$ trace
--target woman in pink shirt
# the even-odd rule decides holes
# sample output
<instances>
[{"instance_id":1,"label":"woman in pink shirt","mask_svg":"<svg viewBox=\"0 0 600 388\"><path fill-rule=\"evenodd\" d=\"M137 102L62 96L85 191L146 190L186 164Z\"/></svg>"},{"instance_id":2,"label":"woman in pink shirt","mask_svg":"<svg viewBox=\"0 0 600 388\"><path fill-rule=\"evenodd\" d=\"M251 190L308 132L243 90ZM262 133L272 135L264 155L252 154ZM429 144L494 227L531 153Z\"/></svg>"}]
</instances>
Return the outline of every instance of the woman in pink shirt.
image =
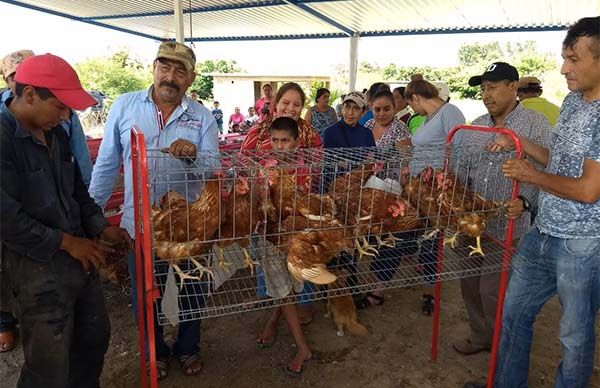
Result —
<instances>
[{"instance_id":1,"label":"woman in pink shirt","mask_svg":"<svg viewBox=\"0 0 600 388\"><path fill-rule=\"evenodd\" d=\"M235 113L230 116L228 125L231 132L238 132L241 124L243 123L245 119L244 115L240 112L240 108L239 107L235 107Z\"/></svg>"}]
</instances>

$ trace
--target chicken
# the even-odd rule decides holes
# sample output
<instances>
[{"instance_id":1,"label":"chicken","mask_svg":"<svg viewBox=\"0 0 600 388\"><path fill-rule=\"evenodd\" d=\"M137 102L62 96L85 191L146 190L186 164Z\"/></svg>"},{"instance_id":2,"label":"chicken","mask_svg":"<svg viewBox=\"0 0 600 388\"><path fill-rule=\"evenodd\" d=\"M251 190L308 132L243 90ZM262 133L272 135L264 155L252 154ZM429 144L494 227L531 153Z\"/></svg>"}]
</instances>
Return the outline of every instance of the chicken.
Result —
<instances>
[{"instance_id":1,"label":"chicken","mask_svg":"<svg viewBox=\"0 0 600 388\"><path fill-rule=\"evenodd\" d=\"M337 210L346 215L348 203L353 201L359 198L362 188L371 176L375 175L383 169L382 163L374 163L370 164L366 164L334 179L329 188L328 193L334 200L337 206ZM346 222L345 218L340 218L341 222Z\"/></svg>"},{"instance_id":2,"label":"chicken","mask_svg":"<svg viewBox=\"0 0 600 388\"><path fill-rule=\"evenodd\" d=\"M417 211L405 200L391 193L385 191L373 189L363 189L361 195L360 200L350 202L347 207L348 213L347 217L348 221L347 226L353 225L352 220L356 220L354 232L354 237L362 239L362 245L355 239L355 245L359 254L359 258L366 255L373 256L371 252L378 253L376 249L370 246L366 237L370 235L374 236L378 243L378 247L386 246L394 248L396 239L392 234L413 229L420 225ZM382 234L387 234L387 238L382 241L381 237Z\"/></svg>"},{"instance_id":3,"label":"chicken","mask_svg":"<svg viewBox=\"0 0 600 388\"><path fill-rule=\"evenodd\" d=\"M222 176L218 175L205 182L204 189L197 199L193 202L184 206L180 198L173 194L166 193L159 203L167 208L155 209L152 222L153 228L155 254L160 259L170 261L183 283L184 279L199 280L204 272L212 276L212 272L192 257L202 255L214 244L210 240L221 224L223 213L221 206L221 196L227 197L230 193L223 191L224 187ZM176 263L183 259L189 259L200 272L199 276L192 276L183 272ZM178 206L169 207L169 203Z\"/></svg>"},{"instance_id":4,"label":"chicken","mask_svg":"<svg viewBox=\"0 0 600 388\"><path fill-rule=\"evenodd\" d=\"M477 243L476 247L470 246L471 251L469 255L479 254L485 256L481 246L481 236L485 228L485 220L489 217L499 213L504 207L503 203L495 201L488 200L473 192L459 182L456 176L449 171L437 171L435 175L436 184L434 189L437 193L437 201L444 209L450 209L451 216L448 220L448 227L456 226L457 231L451 237L444 239L444 245L450 244L453 249L456 243L457 236L461 233L476 238Z\"/></svg>"},{"instance_id":5,"label":"chicken","mask_svg":"<svg viewBox=\"0 0 600 388\"><path fill-rule=\"evenodd\" d=\"M352 247L348 240L344 240L344 229L339 222L335 221L330 223L321 223L322 229L315 229L309 228L293 234L289 246L287 254L287 265L292 276L298 280L305 280L317 284L329 284L336 280L336 276L329 271L326 266L332 259L344 251L348 252L352 252Z\"/></svg>"},{"instance_id":6,"label":"chicken","mask_svg":"<svg viewBox=\"0 0 600 388\"><path fill-rule=\"evenodd\" d=\"M253 261L248 251L249 243L249 237L253 232L259 220L259 196L257 184L260 184L258 180L253 181L251 185L246 177L239 176L234 186L233 195L228 196L221 205L225 212L222 223L216 232L214 238L215 239L219 258L218 262L220 267L225 268L231 264L225 262L224 253L224 248L237 242L241 247L244 257L246 267L250 269L252 274L254 273L254 267L257 263Z\"/></svg>"},{"instance_id":7,"label":"chicken","mask_svg":"<svg viewBox=\"0 0 600 388\"><path fill-rule=\"evenodd\" d=\"M424 239L430 239L442 230L445 224L444 217L448 216L448 208L442 206L438 200L439 196L436 190L434 179L435 170L431 167L426 167L418 176L411 177L408 168L403 169L401 175L402 197L415 207L425 223L425 228L433 230L429 233L424 235Z\"/></svg>"}]
</instances>

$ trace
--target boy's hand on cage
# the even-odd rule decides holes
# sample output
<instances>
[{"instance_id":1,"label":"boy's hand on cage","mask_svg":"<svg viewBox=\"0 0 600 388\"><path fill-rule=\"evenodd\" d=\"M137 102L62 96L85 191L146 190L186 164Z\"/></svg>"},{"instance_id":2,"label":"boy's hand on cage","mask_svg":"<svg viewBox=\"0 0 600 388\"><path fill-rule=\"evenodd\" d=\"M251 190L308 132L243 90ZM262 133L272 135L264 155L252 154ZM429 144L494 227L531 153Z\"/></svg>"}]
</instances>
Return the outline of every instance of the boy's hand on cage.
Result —
<instances>
[{"instance_id":1,"label":"boy's hand on cage","mask_svg":"<svg viewBox=\"0 0 600 388\"><path fill-rule=\"evenodd\" d=\"M113 246L125 250L132 250L132 241L128 233L125 229L119 227L113 226L108 226L103 230L99 236L99 238L109 243L113 244Z\"/></svg>"},{"instance_id":2,"label":"boy's hand on cage","mask_svg":"<svg viewBox=\"0 0 600 388\"><path fill-rule=\"evenodd\" d=\"M512 159L504 162L503 165L502 170L505 177L511 179L515 179L521 182L528 183L532 183L536 175L540 172L534 168L527 160L517 159Z\"/></svg>"},{"instance_id":3,"label":"boy's hand on cage","mask_svg":"<svg viewBox=\"0 0 600 388\"><path fill-rule=\"evenodd\" d=\"M523 201L519 198L516 199L512 201L509 201L506 203L505 212L507 218L510 219L516 219L520 217L523 213L524 211L524 206Z\"/></svg>"},{"instance_id":4,"label":"boy's hand on cage","mask_svg":"<svg viewBox=\"0 0 600 388\"><path fill-rule=\"evenodd\" d=\"M105 256L110 253L114 253L114 250L102 244L86 238L76 237L67 233L63 233L63 238L61 242L60 249L66 251L70 256L79 261L80 261L85 271L89 271L90 262L97 270L105 265Z\"/></svg>"},{"instance_id":5,"label":"boy's hand on cage","mask_svg":"<svg viewBox=\"0 0 600 388\"><path fill-rule=\"evenodd\" d=\"M176 157L181 157L195 159L197 149L196 145L187 140L182 139L178 139L171 144L169 148L169 153Z\"/></svg>"},{"instance_id":6,"label":"boy's hand on cage","mask_svg":"<svg viewBox=\"0 0 600 388\"><path fill-rule=\"evenodd\" d=\"M486 149L491 152L496 152L511 151L515 149L514 143L511 137L506 135L502 134L498 135L492 144L488 145Z\"/></svg>"}]
</instances>

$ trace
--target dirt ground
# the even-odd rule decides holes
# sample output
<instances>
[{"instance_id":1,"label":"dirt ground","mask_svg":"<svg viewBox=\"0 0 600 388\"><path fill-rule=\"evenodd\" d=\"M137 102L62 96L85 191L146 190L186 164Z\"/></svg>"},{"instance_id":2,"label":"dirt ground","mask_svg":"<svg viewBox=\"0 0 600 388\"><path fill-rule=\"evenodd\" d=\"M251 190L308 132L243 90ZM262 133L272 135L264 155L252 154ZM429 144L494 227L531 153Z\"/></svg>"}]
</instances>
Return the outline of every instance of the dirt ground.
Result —
<instances>
[{"instance_id":1,"label":"dirt ground","mask_svg":"<svg viewBox=\"0 0 600 388\"><path fill-rule=\"evenodd\" d=\"M419 298L422 290L408 288L388 291L385 305L359 312L359 321L370 329L368 338L338 337L331 320L324 317L325 302L317 302L315 320L304 329L315 358L306 363L301 379L290 379L282 370L294 351L292 338L285 326L281 324L275 345L269 349L257 349L254 338L268 316L269 310L252 312L204 320L201 344L205 368L199 376L187 377L182 374L176 362L171 363L169 377L159 384L163 387L247 388L305 387L316 388L327 387L372 388L461 387L464 382L470 380L484 381L487 369L488 353L465 357L457 355L451 348L452 342L466 335L468 327L465 310L460 295L459 282L444 283L439 354L437 363L430 362L430 343L432 318L421 314ZM112 337L101 384L105 388L139 387L137 333L133 320L133 315L125 297L110 296L108 304L112 325ZM557 331L560 308L559 302L555 299L546 305L536 324L530 371L530 388L549 387L553 385L555 369L559 362L560 352ZM0 355L0 379L2 387L15 387L23 354L19 346L14 352ZM596 356L592 387L600 388L600 350Z\"/></svg>"}]
</instances>

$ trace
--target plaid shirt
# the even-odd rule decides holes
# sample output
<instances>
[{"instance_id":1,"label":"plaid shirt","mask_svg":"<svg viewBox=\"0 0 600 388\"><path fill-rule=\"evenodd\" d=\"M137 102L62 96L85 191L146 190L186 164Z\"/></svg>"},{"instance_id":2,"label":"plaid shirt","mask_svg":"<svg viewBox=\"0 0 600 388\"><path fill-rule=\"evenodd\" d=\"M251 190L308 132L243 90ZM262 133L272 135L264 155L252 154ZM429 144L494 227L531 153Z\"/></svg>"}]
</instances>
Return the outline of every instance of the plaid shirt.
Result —
<instances>
[{"instance_id":1,"label":"plaid shirt","mask_svg":"<svg viewBox=\"0 0 600 388\"><path fill-rule=\"evenodd\" d=\"M505 179L501 170L503 161L507 159L507 155L503 153L499 154L494 154L482 151L468 158L469 178L469 185L476 192L486 198L504 202L510 198L512 189L512 181ZM507 115L504 121L504 127L533 142L544 147L548 147L551 134L551 128L546 118L537 112L525 108L518 103L514 110ZM461 143L465 145L484 147L492 143L497 135L492 133L465 131ZM537 187L526 184L520 184L520 194L528 200L533 208L537 207L539 191ZM503 238L507 224L507 218L501 217L496 220L488 222L489 230L494 237ZM516 239L522 237L530 227L530 216L527 212L515 222L515 231L513 237ZM485 114L474 120L473 125L493 127L496 125L490 114ZM531 160L537 169L543 170L543 166Z\"/></svg>"}]
</instances>

